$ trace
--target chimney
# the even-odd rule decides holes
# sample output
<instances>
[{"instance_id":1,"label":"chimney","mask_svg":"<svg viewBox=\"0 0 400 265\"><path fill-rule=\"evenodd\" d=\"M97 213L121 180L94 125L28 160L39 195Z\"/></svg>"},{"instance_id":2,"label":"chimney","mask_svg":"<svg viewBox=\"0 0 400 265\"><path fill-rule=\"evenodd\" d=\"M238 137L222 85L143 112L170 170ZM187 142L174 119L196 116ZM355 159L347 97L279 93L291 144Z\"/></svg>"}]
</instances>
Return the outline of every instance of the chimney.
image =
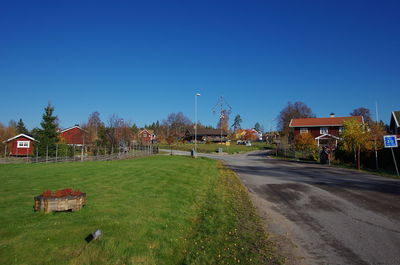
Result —
<instances>
[{"instance_id":1,"label":"chimney","mask_svg":"<svg viewBox=\"0 0 400 265\"><path fill-rule=\"evenodd\" d=\"M330 113L330 117L332 118L335 117L335 113L331 112L333 113Z\"/></svg>"}]
</instances>

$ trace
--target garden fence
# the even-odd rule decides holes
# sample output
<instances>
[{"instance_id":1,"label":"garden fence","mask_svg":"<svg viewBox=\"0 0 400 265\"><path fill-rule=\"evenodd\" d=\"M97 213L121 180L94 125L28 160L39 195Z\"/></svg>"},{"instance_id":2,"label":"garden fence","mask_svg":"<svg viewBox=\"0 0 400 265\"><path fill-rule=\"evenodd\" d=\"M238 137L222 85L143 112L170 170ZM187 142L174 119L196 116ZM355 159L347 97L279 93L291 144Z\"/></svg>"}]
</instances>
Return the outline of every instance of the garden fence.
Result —
<instances>
[{"instance_id":1,"label":"garden fence","mask_svg":"<svg viewBox=\"0 0 400 265\"><path fill-rule=\"evenodd\" d=\"M72 156L52 156L54 157L46 156L21 156L17 157L9 156L5 156L0 159L0 163L5 164L30 163L52 163L59 162L98 161L106 161L128 159L139 157L149 156L160 153L158 146L148 145L133 145L129 151L121 151L117 153L108 153L105 151L103 155L99 152L95 155L88 155L84 153L80 153Z\"/></svg>"},{"instance_id":2,"label":"garden fence","mask_svg":"<svg viewBox=\"0 0 400 265\"><path fill-rule=\"evenodd\" d=\"M276 156L281 157L296 159L303 160L316 161L320 158L319 157L318 151L299 151L290 146L277 146L277 147L274 151Z\"/></svg>"}]
</instances>

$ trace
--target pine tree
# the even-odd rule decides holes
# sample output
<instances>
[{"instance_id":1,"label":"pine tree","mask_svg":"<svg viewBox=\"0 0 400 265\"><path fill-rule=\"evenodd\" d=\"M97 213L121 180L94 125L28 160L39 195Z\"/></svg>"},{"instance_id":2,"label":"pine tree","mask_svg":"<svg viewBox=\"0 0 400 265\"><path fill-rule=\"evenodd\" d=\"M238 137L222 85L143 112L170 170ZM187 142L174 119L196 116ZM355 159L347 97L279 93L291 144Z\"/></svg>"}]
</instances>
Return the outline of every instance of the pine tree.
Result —
<instances>
[{"instance_id":1,"label":"pine tree","mask_svg":"<svg viewBox=\"0 0 400 265\"><path fill-rule=\"evenodd\" d=\"M236 115L235 120L234 118L234 122L231 127L233 127L234 131L236 132L237 130L241 128L242 119L241 119L240 115Z\"/></svg>"},{"instance_id":2,"label":"pine tree","mask_svg":"<svg viewBox=\"0 0 400 265\"><path fill-rule=\"evenodd\" d=\"M255 126L254 124L254 129L258 132L262 132L263 130L263 129L260 123L258 122L256 122Z\"/></svg>"},{"instance_id":3,"label":"pine tree","mask_svg":"<svg viewBox=\"0 0 400 265\"><path fill-rule=\"evenodd\" d=\"M58 120L57 116L53 116L54 107L49 103L45 109L44 108L44 113L42 117L41 127L42 127L39 131L39 152L41 156L45 156L47 152L48 147L48 156L55 156L56 144L58 141L58 134L57 130L58 124Z\"/></svg>"},{"instance_id":4,"label":"pine tree","mask_svg":"<svg viewBox=\"0 0 400 265\"><path fill-rule=\"evenodd\" d=\"M18 134L27 134L28 132L28 131L25 126L23 121L21 120L23 119L19 119L19 122L17 123L16 130Z\"/></svg>"}]
</instances>

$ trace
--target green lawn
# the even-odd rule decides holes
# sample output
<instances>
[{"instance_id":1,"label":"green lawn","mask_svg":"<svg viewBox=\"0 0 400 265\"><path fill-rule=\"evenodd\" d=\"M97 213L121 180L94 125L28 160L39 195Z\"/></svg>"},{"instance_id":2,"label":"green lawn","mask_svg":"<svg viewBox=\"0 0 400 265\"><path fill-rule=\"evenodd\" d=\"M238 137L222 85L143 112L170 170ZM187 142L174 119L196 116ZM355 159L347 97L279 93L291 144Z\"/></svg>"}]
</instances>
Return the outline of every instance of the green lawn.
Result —
<instances>
[{"instance_id":1,"label":"green lawn","mask_svg":"<svg viewBox=\"0 0 400 265\"><path fill-rule=\"evenodd\" d=\"M236 175L213 160L173 156L156 156L147 158L120 161L46 164L0 165L0 264L230 264L234 263L251 264L278 264L282 261L275 253L274 248L265 233L245 190ZM48 189L54 190L68 187L80 190L87 193L87 204L81 211L44 214L33 211L33 197ZM103 233L99 240L87 244L83 238L97 229L101 229Z\"/></svg>"},{"instance_id":2,"label":"green lawn","mask_svg":"<svg viewBox=\"0 0 400 265\"><path fill-rule=\"evenodd\" d=\"M225 152L229 154L242 153L257 150L262 150L268 147L266 143L264 142L256 142L252 143L252 146L238 145L237 146L236 142L231 142L231 146L227 146L218 144L208 144L200 143L202 144L197 144L197 152L202 153L211 153L215 152L221 147L223 148L223 152ZM194 144L190 143L184 143L186 144L179 143L177 144L173 144L172 147L175 150L189 151L193 149L194 149ZM159 146L162 149L171 149L171 145L163 144Z\"/></svg>"}]
</instances>

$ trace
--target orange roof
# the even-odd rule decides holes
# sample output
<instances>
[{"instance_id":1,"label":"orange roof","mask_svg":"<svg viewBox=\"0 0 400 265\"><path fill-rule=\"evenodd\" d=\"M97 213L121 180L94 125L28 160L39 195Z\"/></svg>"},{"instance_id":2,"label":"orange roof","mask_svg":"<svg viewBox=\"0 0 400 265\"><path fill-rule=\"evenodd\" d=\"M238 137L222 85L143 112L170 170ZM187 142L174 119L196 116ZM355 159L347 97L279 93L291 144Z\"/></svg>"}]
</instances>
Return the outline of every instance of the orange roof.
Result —
<instances>
[{"instance_id":1,"label":"orange roof","mask_svg":"<svg viewBox=\"0 0 400 265\"><path fill-rule=\"evenodd\" d=\"M363 121L363 117L361 116L351 116L349 117L338 117L318 118L306 118L292 119L289 125L289 127L311 127L330 126L343 126L343 122L347 120L354 119L362 123Z\"/></svg>"}]
</instances>

